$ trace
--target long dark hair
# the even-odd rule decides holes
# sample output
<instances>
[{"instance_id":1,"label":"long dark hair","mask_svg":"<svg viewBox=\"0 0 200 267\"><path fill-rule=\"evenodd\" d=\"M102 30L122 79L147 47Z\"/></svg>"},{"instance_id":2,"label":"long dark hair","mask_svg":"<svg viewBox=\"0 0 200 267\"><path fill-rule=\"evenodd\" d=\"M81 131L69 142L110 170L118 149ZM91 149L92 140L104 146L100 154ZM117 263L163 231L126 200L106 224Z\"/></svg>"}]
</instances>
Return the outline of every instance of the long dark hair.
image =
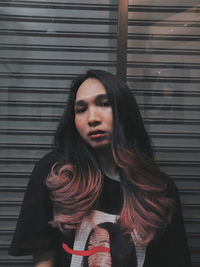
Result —
<instances>
[{"instance_id":1,"label":"long dark hair","mask_svg":"<svg viewBox=\"0 0 200 267\"><path fill-rule=\"evenodd\" d=\"M167 185L167 180L157 166L154 160L149 137L146 131L135 99L129 90L126 84L110 73L100 70L89 70L85 75L81 75L72 82L69 96L64 113L61 119L55 135L55 141L56 149L65 156L65 165L54 167L47 181L47 184L51 191L51 195L54 202L55 210L53 225L60 227L61 230L78 227L84 216L88 215L94 206L98 198L102 188L103 176L94 150L83 141L76 129L75 122L74 106L77 90L84 81L89 78L94 78L99 80L105 88L112 107L113 115L113 132L111 148L116 165L119 167L124 199L123 207L120 214L119 222L123 230L127 233L133 233L135 241L145 245L151 241L157 233L165 227L170 218L172 211L172 201L165 196Z\"/></svg>"}]
</instances>

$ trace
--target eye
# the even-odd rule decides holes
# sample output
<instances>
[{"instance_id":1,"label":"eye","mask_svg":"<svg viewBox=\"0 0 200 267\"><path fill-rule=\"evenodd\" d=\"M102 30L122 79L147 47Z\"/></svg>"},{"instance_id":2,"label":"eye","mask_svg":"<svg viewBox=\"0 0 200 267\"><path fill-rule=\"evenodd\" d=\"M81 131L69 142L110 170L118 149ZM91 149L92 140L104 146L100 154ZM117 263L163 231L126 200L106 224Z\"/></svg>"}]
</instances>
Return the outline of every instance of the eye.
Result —
<instances>
[{"instance_id":1,"label":"eye","mask_svg":"<svg viewBox=\"0 0 200 267\"><path fill-rule=\"evenodd\" d=\"M111 106L111 105L110 101L106 100L107 101L102 101L100 104L100 106L105 107Z\"/></svg>"},{"instance_id":2,"label":"eye","mask_svg":"<svg viewBox=\"0 0 200 267\"><path fill-rule=\"evenodd\" d=\"M76 107L75 109L75 113L78 114L82 113L86 111L86 108L84 107Z\"/></svg>"}]
</instances>

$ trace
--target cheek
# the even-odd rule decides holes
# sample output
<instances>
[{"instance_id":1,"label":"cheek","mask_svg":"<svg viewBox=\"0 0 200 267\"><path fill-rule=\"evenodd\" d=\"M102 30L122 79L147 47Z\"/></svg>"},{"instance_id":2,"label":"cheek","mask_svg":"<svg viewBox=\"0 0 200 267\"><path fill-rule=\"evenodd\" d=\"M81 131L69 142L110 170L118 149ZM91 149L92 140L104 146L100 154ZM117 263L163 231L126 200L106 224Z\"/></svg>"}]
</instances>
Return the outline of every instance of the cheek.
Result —
<instances>
[{"instance_id":1,"label":"cheek","mask_svg":"<svg viewBox=\"0 0 200 267\"><path fill-rule=\"evenodd\" d=\"M76 128L80 135L83 131L83 125L84 127L83 119L82 121L80 117L76 117L75 115L75 124Z\"/></svg>"},{"instance_id":2,"label":"cheek","mask_svg":"<svg viewBox=\"0 0 200 267\"><path fill-rule=\"evenodd\" d=\"M75 116L75 125L78 132L80 127L80 122Z\"/></svg>"},{"instance_id":3,"label":"cheek","mask_svg":"<svg viewBox=\"0 0 200 267\"><path fill-rule=\"evenodd\" d=\"M105 118L106 118L108 124L112 127L113 125L113 115L112 110L111 110L106 113L108 114L105 114Z\"/></svg>"}]
</instances>

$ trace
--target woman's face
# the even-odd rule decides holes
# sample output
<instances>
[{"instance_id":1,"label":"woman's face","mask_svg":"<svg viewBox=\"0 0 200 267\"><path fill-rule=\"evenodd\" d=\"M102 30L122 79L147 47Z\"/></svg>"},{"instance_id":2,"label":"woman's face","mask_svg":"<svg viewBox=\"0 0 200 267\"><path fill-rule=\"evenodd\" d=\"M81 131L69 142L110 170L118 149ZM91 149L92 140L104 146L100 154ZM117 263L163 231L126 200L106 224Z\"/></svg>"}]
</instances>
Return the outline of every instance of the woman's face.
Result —
<instances>
[{"instance_id":1,"label":"woman's face","mask_svg":"<svg viewBox=\"0 0 200 267\"><path fill-rule=\"evenodd\" d=\"M100 81L94 78L88 78L82 83L77 92L76 96L75 107L74 105L75 113L75 122L76 128L83 140L92 147L96 149L100 149L110 145L112 136L113 128L113 115L111 105L104 87Z\"/></svg>"}]
</instances>

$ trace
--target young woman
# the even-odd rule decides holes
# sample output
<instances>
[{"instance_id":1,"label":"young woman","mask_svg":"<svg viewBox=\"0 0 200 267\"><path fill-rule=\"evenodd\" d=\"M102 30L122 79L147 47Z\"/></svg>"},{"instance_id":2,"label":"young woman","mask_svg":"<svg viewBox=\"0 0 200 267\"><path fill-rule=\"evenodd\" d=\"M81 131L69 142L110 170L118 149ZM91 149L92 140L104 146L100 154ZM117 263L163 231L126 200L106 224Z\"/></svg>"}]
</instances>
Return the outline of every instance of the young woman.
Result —
<instances>
[{"instance_id":1,"label":"young woman","mask_svg":"<svg viewBox=\"0 0 200 267\"><path fill-rule=\"evenodd\" d=\"M126 85L116 77L108 72L97 70L91 70L79 77L72 82L69 99L55 135L55 150L45 156L36 164L29 182L15 233L9 252L12 255L34 254L34 266L41 267L63 267L96 266L105 267L110 266L119 267L191 267L191 263L185 233L178 192L174 182L166 175L160 171L154 160L149 138L146 132L136 101Z\"/></svg>"}]
</instances>

